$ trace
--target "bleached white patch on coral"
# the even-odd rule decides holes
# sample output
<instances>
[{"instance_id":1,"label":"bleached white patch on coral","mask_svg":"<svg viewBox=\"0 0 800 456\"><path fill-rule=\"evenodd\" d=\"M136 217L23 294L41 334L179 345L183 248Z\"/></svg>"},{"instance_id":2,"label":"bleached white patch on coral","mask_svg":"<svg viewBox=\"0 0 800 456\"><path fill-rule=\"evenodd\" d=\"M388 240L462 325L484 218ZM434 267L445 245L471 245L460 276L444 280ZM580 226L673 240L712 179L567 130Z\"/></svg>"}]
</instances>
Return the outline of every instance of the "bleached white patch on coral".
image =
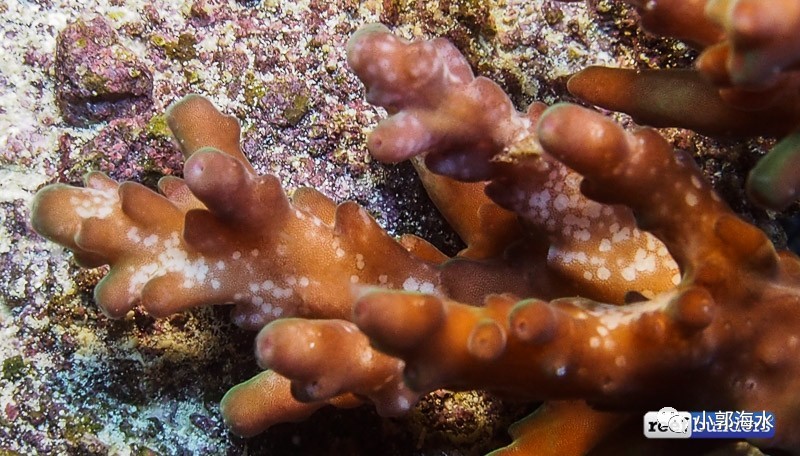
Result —
<instances>
[{"instance_id":1,"label":"bleached white patch on coral","mask_svg":"<svg viewBox=\"0 0 800 456\"><path fill-rule=\"evenodd\" d=\"M602 326L608 330L612 331L622 326L626 326L633 321L638 319L644 314L662 311L665 308L674 292L660 296L658 299L630 304L625 306L599 305L590 309L584 309L584 312L597 318Z\"/></svg>"},{"instance_id":2,"label":"bleached white patch on coral","mask_svg":"<svg viewBox=\"0 0 800 456\"><path fill-rule=\"evenodd\" d=\"M285 299L291 297L293 294L293 290L290 288L273 287L271 291L272 296L277 299Z\"/></svg>"},{"instance_id":3,"label":"bleached white patch on coral","mask_svg":"<svg viewBox=\"0 0 800 456\"><path fill-rule=\"evenodd\" d=\"M637 276L636 271L633 266L629 266L624 268L620 271L621 275L625 280L630 282L635 280Z\"/></svg>"},{"instance_id":4,"label":"bleached white patch on coral","mask_svg":"<svg viewBox=\"0 0 800 456\"><path fill-rule=\"evenodd\" d=\"M620 243L629 240L631 236L631 229L628 227L622 227L617 231L613 232L612 239L611 238L612 243Z\"/></svg>"},{"instance_id":5,"label":"bleached white patch on coral","mask_svg":"<svg viewBox=\"0 0 800 456\"><path fill-rule=\"evenodd\" d=\"M146 247L151 247L157 243L159 239L158 235L154 234L151 234L151 235L147 237L142 240L142 244Z\"/></svg>"},{"instance_id":6,"label":"bleached white patch on coral","mask_svg":"<svg viewBox=\"0 0 800 456\"><path fill-rule=\"evenodd\" d=\"M111 215L114 211L119 202L119 197L116 189L100 190L89 188L83 188L81 191L82 198L74 197L69 199L76 214L83 219L93 218L104 219Z\"/></svg>"},{"instance_id":7,"label":"bleached white patch on coral","mask_svg":"<svg viewBox=\"0 0 800 456\"><path fill-rule=\"evenodd\" d=\"M139 243L141 240L138 227L133 226L129 229L127 233L127 239L135 243Z\"/></svg>"}]
</instances>

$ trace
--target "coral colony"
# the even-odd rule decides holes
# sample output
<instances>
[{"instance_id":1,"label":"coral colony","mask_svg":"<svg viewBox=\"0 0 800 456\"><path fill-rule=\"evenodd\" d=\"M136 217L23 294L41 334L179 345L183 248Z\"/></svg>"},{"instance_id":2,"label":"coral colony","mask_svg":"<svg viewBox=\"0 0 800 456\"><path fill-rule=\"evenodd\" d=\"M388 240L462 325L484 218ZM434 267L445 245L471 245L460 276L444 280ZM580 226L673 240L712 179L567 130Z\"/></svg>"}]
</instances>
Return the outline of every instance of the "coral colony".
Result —
<instances>
[{"instance_id":1,"label":"coral colony","mask_svg":"<svg viewBox=\"0 0 800 456\"><path fill-rule=\"evenodd\" d=\"M409 410L421 395L440 388L483 389L545 404L510 430L515 441L494 454L583 454L602 442L625 418L668 405L687 410L767 410L775 413L775 436L752 444L800 454L800 261L791 253L777 252L764 233L737 217L714 193L688 155L673 148L652 128L626 131L600 113L576 105L535 103L521 114L497 84L473 74L465 58L446 40L407 42L380 25L366 25L353 36L347 47L348 63L366 86L368 102L384 107L389 114L370 135L367 146L375 158L388 163L411 159L433 199L468 247L452 259L415 236L391 237L356 203L336 204L312 188L299 189L287 198L274 175L257 176L239 147L239 123L199 96L186 96L167 111L168 123L185 156L184 178L163 177L156 193L135 182L118 183L98 172L86 176L84 189L55 183L39 191L33 206L32 224L40 234L71 249L82 266L110 265L110 271L95 289L95 301L109 317L120 318L138 305L157 318L204 304L232 304L235 323L258 332L255 355L264 372L230 390L220 404L232 432L251 437L277 423L303 420L326 404L344 407L371 402L382 416L397 416ZM569 80L569 91L591 103L630 114L642 124L682 126L713 135L775 135L783 138L751 174L748 190L758 203L779 208L794 201L798 187L798 165L800 2L789 0L646 1L628 0L640 9L644 25L656 33L679 37L703 49L696 70L633 71L590 67Z\"/></svg>"}]
</instances>

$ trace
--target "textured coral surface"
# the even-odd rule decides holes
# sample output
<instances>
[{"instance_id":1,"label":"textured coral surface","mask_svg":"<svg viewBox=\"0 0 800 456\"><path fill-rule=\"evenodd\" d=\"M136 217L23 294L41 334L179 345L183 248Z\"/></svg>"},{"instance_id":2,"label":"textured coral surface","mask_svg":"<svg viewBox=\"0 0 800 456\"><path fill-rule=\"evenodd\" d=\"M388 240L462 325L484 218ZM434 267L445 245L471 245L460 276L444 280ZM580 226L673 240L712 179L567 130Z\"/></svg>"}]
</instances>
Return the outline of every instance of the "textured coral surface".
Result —
<instances>
[{"instance_id":1,"label":"textured coral surface","mask_svg":"<svg viewBox=\"0 0 800 456\"><path fill-rule=\"evenodd\" d=\"M566 98L565 76L592 64L646 68L686 66L695 54L682 43L658 39L639 30L634 11L620 3L482 2L218 1L169 2L67 1L30 2L14 0L0 4L1 53L0 102L0 275L0 450L12 454L249 454L272 451L281 454L476 454L509 442L504 432L509 422L525 414L526 407L481 393L455 393L442 389L427 396L404 418L380 419L371 408L321 411L302 424L277 425L259 437L245 440L230 434L218 406L226 389L255 375L250 386L272 385L268 374L260 374L252 356L253 333L230 325L231 309L204 307L157 320L139 307L128 313L130 301L122 291L108 296L105 312L125 318L110 321L94 304L95 287L108 269L81 270L74 261L93 266L108 259L70 253L34 234L28 221L33 192L48 183L79 184L84 173L101 170L116 180L135 180L144 186L126 185L123 194L140 198L162 177L182 174L180 147L171 141L164 109L187 93L207 94L222 111L241 120L242 150L257 174L273 173L284 189L310 186L325 194L305 201L358 201L390 234L414 233L451 255L463 247L434 210L409 165L386 167L373 163L366 151L366 134L385 113L363 102L364 89L345 63L345 43L362 23L383 21L405 37L449 37L475 71L499 83L520 111L533 100L552 103ZM665 131L673 143L694 154L707 176L733 208L760 227L781 247L787 237L773 215L754 208L743 199L743 176L770 141L715 142L693 133ZM243 302L263 308L263 291L280 300L290 280L302 286L300 275L260 284L246 296L222 295L221 301L240 301L233 320L261 327ZM108 216L114 204L105 204L112 182L94 174L97 193L78 213ZM89 31L73 26L69 54L56 52L59 33L70 24L95 24L99 15L106 26ZM195 263L170 283L177 291L218 263ZM455 226L477 258L499 248L480 237L475 243ZM139 262L142 280L159 276L162 257ZM121 245L170 240L168 232L163 239L126 231ZM556 403L546 410L550 425L570 422ZM157 211L156 201L137 210L137 221L148 221ZM435 263L436 251L422 248L416 253ZM173 192L187 212L199 206ZM142 77L152 77L152 89L140 86ZM520 434L536 417L511 430ZM181 188L168 178L161 189ZM105 48L94 53L84 40ZM418 280L408 287L428 292ZM193 162L220 158L208 153ZM73 62L91 62L91 72ZM225 197L209 190L209 199ZM251 248L238 253L256 256Z\"/></svg>"}]
</instances>

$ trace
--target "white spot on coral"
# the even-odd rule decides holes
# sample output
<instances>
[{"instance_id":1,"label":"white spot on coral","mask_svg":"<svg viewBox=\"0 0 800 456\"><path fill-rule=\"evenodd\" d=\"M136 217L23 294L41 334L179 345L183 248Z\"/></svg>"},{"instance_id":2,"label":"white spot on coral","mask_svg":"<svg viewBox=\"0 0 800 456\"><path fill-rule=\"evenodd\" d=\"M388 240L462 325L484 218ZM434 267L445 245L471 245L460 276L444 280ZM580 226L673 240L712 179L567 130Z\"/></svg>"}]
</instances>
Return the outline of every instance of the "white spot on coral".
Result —
<instances>
[{"instance_id":1,"label":"white spot on coral","mask_svg":"<svg viewBox=\"0 0 800 456\"><path fill-rule=\"evenodd\" d=\"M569 199L566 195L562 194L560 194L555 198L553 206L557 211L562 212L567 209L569 201Z\"/></svg>"},{"instance_id":2,"label":"white spot on coral","mask_svg":"<svg viewBox=\"0 0 800 456\"><path fill-rule=\"evenodd\" d=\"M151 247L157 243L159 238L156 234L152 234L146 238L142 241L145 247Z\"/></svg>"},{"instance_id":3,"label":"white spot on coral","mask_svg":"<svg viewBox=\"0 0 800 456\"><path fill-rule=\"evenodd\" d=\"M409 291L418 291L420 284L415 278L411 277L409 277L404 281L402 286L404 290Z\"/></svg>"},{"instance_id":4,"label":"white spot on coral","mask_svg":"<svg viewBox=\"0 0 800 456\"><path fill-rule=\"evenodd\" d=\"M596 276L601 280L608 280L611 276L610 270L605 267L599 267L596 273Z\"/></svg>"},{"instance_id":5,"label":"white spot on coral","mask_svg":"<svg viewBox=\"0 0 800 456\"><path fill-rule=\"evenodd\" d=\"M584 242L588 241L591 237L590 231L583 229L580 230L576 230L573 236L576 240L582 241Z\"/></svg>"},{"instance_id":6,"label":"white spot on coral","mask_svg":"<svg viewBox=\"0 0 800 456\"><path fill-rule=\"evenodd\" d=\"M629 227L624 227L612 235L612 243L618 243L630 239L631 231Z\"/></svg>"},{"instance_id":7,"label":"white spot on coral","mask_svg":"<svg viewBox=\"0 0 800 456\"><path fill-rule=\"evenodd\" d=\"M231 256L233 260L238 260L240 259L242 255L240 251L237 250L232 253L232 256Z\"/></svg>"},{"instance_id":8,"label":"white spot on coral","mask_svg":"<svg viewBox=\"0 0 800 456\"><path fill-rule=\"evenodd\" d=\"M138 233L138 227L131 227L127 233L127 238L131 241L135 243L137 243L141 241L141 237Z\"/></svg>"},{"instance_id":9,"label":"white spot on coral","mask_svg":"<svg viewBox=\"0 0 800 456\"><path fill-rule=\"evenodd\" d=\"M274 298L279 299L283 299L291 297L293 293L292 289L288 288L284 288L276 287L271 290L271 294Z\"/></svg>"},{"instance_id":10,"label":"white spot on coral","mask_svg":"<svg viewBox=\"0 0 800 456\"><path fill-rule=\"evenodd\" d=\"M621 272L622 277L627 281L633 281L636 279L636 275L637 275L635 270L633 266L629 266L622 269Z\"/></svg>"}]
</instances>

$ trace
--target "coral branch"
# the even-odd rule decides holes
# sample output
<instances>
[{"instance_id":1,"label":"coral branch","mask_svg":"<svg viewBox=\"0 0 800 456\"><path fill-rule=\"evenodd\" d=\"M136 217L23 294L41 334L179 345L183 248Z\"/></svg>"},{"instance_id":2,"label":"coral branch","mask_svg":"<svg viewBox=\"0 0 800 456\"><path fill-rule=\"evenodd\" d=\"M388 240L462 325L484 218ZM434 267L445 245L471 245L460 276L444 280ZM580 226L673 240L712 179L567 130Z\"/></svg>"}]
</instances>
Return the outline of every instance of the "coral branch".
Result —
<instances>
[{"instance_id":1,"label":"coral branch","mask_svg":"<svg viewBox=\"0 0 800 456\"><path fill-rule=\"evenodd\" d=\"M542 238L530 240L529 252L538 251L538 255L528 255L525 265L531 272L532 290L525 295L549 298L577 293L597 299L622 303L630 290L650 296L677 283L677 267L658 240L636 228L631 213L625 208L601 205L587 199L579 192L577 175L542 151L533 127L546 106L540 103L533 103L525 114L517 112L509 99L498 86L486 78L473 76L468 64L452 45L443 40L409 43L390 34L386 27L371 25L358 30L348 43L348 61L367 87L368 101L382 105L393 115L379 124L367 140L370 151L379 160L394 161L425 153L425 163L432 171L460 180L490 180L486 192L493 201L521 217L528 229Z\"/></svg>"},{"instance_id":2,"label":"coral branch","mask_svg":"<svg viewBox=\"0 0 800 456\"><path fill-rule=\"evenodd\" d=\"M163 197L136 183L117 184L98 173L89 174L85 190L58 185L41 190L33 205L32 224L39 233L72 249L81 263L90 266L111 263L111 270L95 290L96 301L108 315L119 318L140 302L154 316L162 316L200 305L235 303L234 321L241 326L257 329L277 317L297 315L309 317L346 318L350 313L351 286L358 283L380 284L389 287L435 291L439 281L435 265L417 258L384 232L364 210L351 202L337 206L323 195L310 189L298 191L290 203L274 176L256 176L238 146L239 131L236 119L221 115L208 100L191 95L169 109L168 121L187 157L183 181L168 177L159 184Z\"/></svg>"},{"instance_id":3,"label":"coral branch","mask_svg":"<svg viewBox=\"0 0 800 456\"><path fill-rule=\"evenodd\" d=\"M723 28L728 42L726 48L728 56L725 60L725 67L729 75L730 83L737 86L759 86L772 85L782 71L795 67L800 61L800 45L797 41L797 34L800 30L800 4L793 0L776 0L766 3L753 0L715 0L707 2L706 9L708 16Z\"/></svg>"},{"instance_id":4,"label":"coral branch","mask_svg":"<svg viewBox=\"0 0 800 456\"><path fill-rule=\"evenodd\" d=\"M588 452L631 413L665 405L718 410L770 410L776 414L777 436L765 445L798 452L799 398L800 260L789 253L777 253L763 232L737 218L711 189L687 154L675 151L652 128L628 132L600 114L576 106L532 104L525 113L517 111L506 94L489 79L474 76L467 60L446 40L407 42L377 24L361 28L347 44L347 60L367 87L367 99L390 112L369 137L368 147L375 158L391 163L411 158L435 203L468 246L452 259L424 240L408 234L395 241L356 203L337 204L313 189L299 189L288 198L274 175L258 176L241 149L239 124L200 96L188 96L168 109L167 120L186 158L183 178L165 177L157 184L160 194L136 183L118 183L99 173L87 174L85 189L56 184L40 190L32 205L32 226L44 236L69 248L83 266L111 265L108 275L95 288L95 301L110 317L123 317L138 304L155 317L206 304L234 304L233 319L240 326L257 330L256 358L265 371L228 392L221 403L224 419L235 433L250 437L279 422L303 420L326 404L344 408L372 402L381 416L404 414L423 393L439 388L487 389L522 399L547 401L543 408L511 429L516 442L495 454ZM787 204L798 195L799 46L780 44L798 32L800 7L788 0L763 5L749 0L627 0L640 9L646 27L706 46L696 71L635 71L589 68L571 78L569 90L588 101L632 113L637 120L655 125L679 124L718 135L767 134L786 136L753 173L747 190L761 203L773 207Z\"/></svg>"},{"instance_id":5,"label":"coral branch","mask_svg":"<svg viewBox=\"0 0 800 456\"><path fill-rule=\"evenodd\" d=\"M653 32L682 39L700 46L705 46L719 41L722 35L722 31L719 26L708 18L705 14L707 0L624 0L640 9L642 24Z\"/></svg>"},{"instance_id":6,"label":"coral branch","mask_svg":"<svg viewBox=\"0 0 800 456\"><path fill-rule=\"evenodd\" d=\"M523 232L515 214L500 207L485 195L486 184L482 182L474 183L462 182L430 172L421 159L413 159L412 161L425 187L426 191L447 221L465 243L469 247L457 255L463 258L483 259L501 256L509 245L522 237Z\"/></svg>"},{"instance_id":7,"label":"coral branch","mask_svg":"<svg viewBox=\"0 0 800 456\"><path fill-rule=\"evenodd\" d=\"M355 321L382 351L406 359L405 380L414 390L425 391L439 387L484 388L541 399L582 398L598 406L635 410L664 403L733 410L774 410L778 432L770 444L792 449L800 445L794 432L797 402L786 395L795 389L800 367L793 360L797 356L800 294L800 262L793 255L777 254L765 234L735 217L703 181L690 158L674 152L656 132L646 129L629 134L603 116L575 106L557 105L544 112L538 127L539 138L545 150L585 176L581 189L596 200L630 206L637 215L637 222L663 240L685 272L681 285L650 300L622 306L610 306L579 298L566 298L548 302L500 296L489 297L481 309L430 296L378 291L362 296L355 305Z\"/></svg>"},{"instance_id":8,"label":"coral branch","mask_svg":"<svg viewBox=\"0 0 800 456\"><path fill-rule=\"evenodd\" d=\"M635 70L593 66L583 69L571 77L568 83L569 92L584 100L607 109L629 113L637 123L657 127L681 126L709 135L729 137L742 137L763 134L784 134L794 127L800 114L800 107L788 105L765 112L738 108L727 103L720 95L718 88L700 73L692 70Z\"/></svg>"},{"instance_id":9,"label":"coral branch","mask_svg":"<svg viewBox=\"0 0 800 456\"><path fill-rule=\"evenodd\" d=\"M417 400L419 395L409 390L401 381L402 361L387 356L369 347L369 340L351 322L340 320L282 319L264 327L256 339L256 357L260 365L271 369L292 380L292 392L294 397L304 402L315 402L329 400L347 392L370 400L382 416L396 416L406 413Z\"/></svg>"},{"instance_id":10,"label":"coral branch","mask_svg":"<svg viewBox=\"0 0 800 456\"><path fill-rule=\"evenodd\" d=\"M290 381L270 370L266 370L249 380L234 387L226 393L221 402L220 406L225 422L235 434L245 437L257 435L275 424L290 422L299 422L306 419L319 409L327 405L333 405L340 408L349 408L361 405L363 401L349 394L336 397L326 401L310 402L299 402L292 396Z\"/></svg>"},{"instance_id":11,"label":"coral branch","mask_svg":"<svg viewBox=\"0 0 800 456\"><path fill-rule=\"evenodd\" d=\"M621 414L598 412L580 401L551 401L544 404L534 413L511 426L508 432L514 440L510 445L492 452L487 456L521 456L535 454L570 455L587 454L612 430L620 425ZM564 434L562 439L553 437Z\"/></svg>"},{"instance_id":12,"label":"coral branch","mask_svg":"<svg viewBox=\"0 0 800 456\"><path fill-rule=\"evenodd\" d=\"M767 135L790 136L779 143L766 164L753 169L747 191L753 201L768 208L782 209L795 200L800 187L800 172L795 168L779 173L775 172L775 163L792 164L798 159L788 157L798 153L792 138L800 127L800 46L795 38L800 31L800 6L795 0L782 0L768 3L755 0L693 0L688 2L667 0L648 1L626 0L641 11L643 25L652 31L690 40L706 46L696 63L696 70L672 70L640 71L594 68L583 69L569 81L568 87L573 94L596 105L629 113L639 122L654 126L675 126L694 129L705 134L729 136ZM708 31L705 38L695 41L697 30Z\"/></svg>"}]
</instances>

